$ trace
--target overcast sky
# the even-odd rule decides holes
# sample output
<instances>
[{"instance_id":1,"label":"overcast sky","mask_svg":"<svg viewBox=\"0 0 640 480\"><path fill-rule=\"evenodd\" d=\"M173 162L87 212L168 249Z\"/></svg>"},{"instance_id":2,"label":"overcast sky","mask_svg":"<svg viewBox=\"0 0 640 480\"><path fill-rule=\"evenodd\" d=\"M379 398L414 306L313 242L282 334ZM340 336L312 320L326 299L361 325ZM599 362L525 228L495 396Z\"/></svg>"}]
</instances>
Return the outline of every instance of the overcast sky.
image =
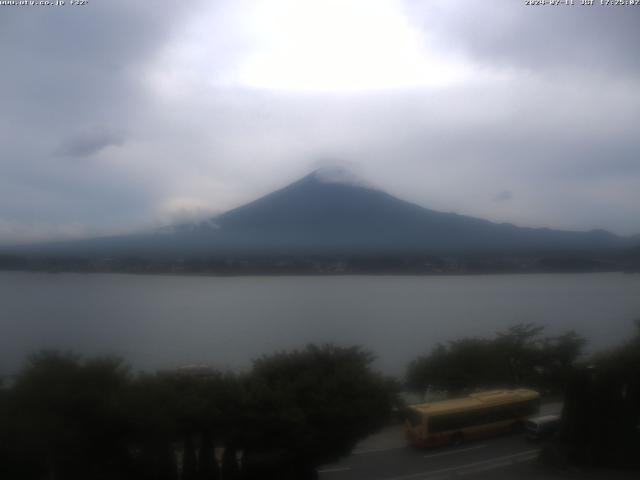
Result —
<instances>
[{"instance_id":1,"label":"overcast sky","mask_svg":"<svg viewBox=\"0 0 640 480\"><path fill-rule=\"evenodd\" d=\"M223 211L281 187L325 163L344 164L373 184L397 196L427 207L524 225L577 229L605 228L621 234L640 234L640 6L525 6L521 0L248 0L175 2L136 0L91 0L84 6L0 6L0 243L129 231Z\"/></svg>"}]
</instances>

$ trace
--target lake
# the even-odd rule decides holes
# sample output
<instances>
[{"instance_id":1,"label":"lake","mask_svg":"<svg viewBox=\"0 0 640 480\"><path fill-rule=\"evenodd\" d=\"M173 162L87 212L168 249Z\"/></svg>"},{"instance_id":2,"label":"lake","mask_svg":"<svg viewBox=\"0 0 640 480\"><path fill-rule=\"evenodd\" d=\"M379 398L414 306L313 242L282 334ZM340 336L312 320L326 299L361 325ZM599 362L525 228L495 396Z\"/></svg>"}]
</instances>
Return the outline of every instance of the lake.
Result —
<instances>
[{"instance_id":1,"label":"lake","mask_svg":"<svg viewBox=\"0 0 640 480\"><path fill-rule=\"evenodd\" d=\"M152 369L205 363L222 368L248 369L252 359L264 353L304 346L310 342L334 342L341 345L361 345L377 354L376 366L388 374L401 374L409 361L438 343L470 335L488 336L518 322L536 322L547 326L550 335L573 329L588 339L590 350L602 349L622 341L634 331L633 319L640 318L640 276L617 273L446 276L226 277L121 275L117 274L55 274L0 271L0 373L15 373L28 354L43 348L69 349L84 354L117 354L137 369Z\"/></svg>"}]
</instances>

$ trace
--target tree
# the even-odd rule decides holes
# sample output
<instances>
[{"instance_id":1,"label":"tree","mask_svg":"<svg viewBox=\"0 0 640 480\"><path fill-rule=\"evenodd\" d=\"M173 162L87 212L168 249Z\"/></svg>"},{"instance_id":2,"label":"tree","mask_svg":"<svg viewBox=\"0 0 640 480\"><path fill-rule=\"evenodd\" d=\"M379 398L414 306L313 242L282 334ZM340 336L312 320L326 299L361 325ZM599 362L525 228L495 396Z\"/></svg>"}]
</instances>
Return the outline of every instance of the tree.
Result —
<instances>
[{"instance_id":1,"label":"tree","mask_svg":"<svg viewBox=\"0 0 640 480\"><path fill-rule=\"evenodd\" d=\"M151 479L160 474L165 478L177 478L178 465L175 458L180 458L180 480L204 479L213 480L219 477L219 466L213 453L217 442L223 444L237 434L233 429L238 428L243 394L234 375L206 368L197 370L184 369L162 372L151 375L141 375L134 383L130 414L136 423L135 438L145 464L142 469L151 473Z\"/></svg>"},{"instance_id":2,"label":"tree","mask_svg":"<svg viewBox=\"0 0 640 480\"><path fill-rule=\"evenodd\" d=\"M350 452L357 441L379 428L388 420L394 397L385 378L371 370L372 355L356 347L344 348L328 345L320 347L311 345L302 351L284 352L262 357L255 361L253 370L247 380L248 406L245 425L250 426L244 437L246 457L250 466L253 458L264 456L268 448L275 468L297 479L315 478L315 466L334 460Z\"/></svg>"},{"instance_id":3,"label":"tree","mask_svg":"<svg viewBox=\"0 0 640 480\"><path fill-rule=\"evenodd\" d=\"M609 351L595 355L589 365L583 368L571 376L566 393L560 442L560 447L571 462L599 466L632 467L640 468L640 321L636 321L637 328L635 336L620 346Z\"/></svg>"},{"instance_id":4,"label":"tree","mask_svg":"<svg viewBox=\"0 0 640 480\"><path fill-rule=\"evenodd\" d=\"M127 478L130 458L127 449L127 421L121 408L123 395L128 385L128 371L119 360L108 358L84 361L74 355L51 352L43 352L32 357L23 371L19 374L9 395L7 408L10 419L7 427L13 447L14 468L18 474L15 478L42 478L69 479L94 478L98 479L115 478Z\"/></svg>"},{"instance_id":5,"label":"tree","mask_svg":"<svg viewBox=\"0 0 640 480\"><path fill-rule=\"evenodd\" d=\"M280 479L314 479L316 466L348 453L356 441L376 429L388 419L394 395L389 381L370 369L373 356L355 347L349 348L308 346L305 350L274 354L257 360L250 374L238 376L207 369L184 369L132 376L119 360L107 358L86 360L71 354L46 352L33 356L10 388L0 389L0 465L10 478L69 480L89 478L96 480L198 480L267 478L276 473ZM219 466L215 455L215 447L224 447L223 463ZM244 452L241 469L235 457L239 449Z\"/></svg>"},{"instance_id":6,"label":"tree","mask_svg":"<svg viewBox=\"0 0 640 480\"><path fill-rule=\"evenodd\" d=\"M232 443L227 443L224 449L221 468L221 475L223 480L240 480L240 469L237 460L237 451Z\"/></svg>"},{"instance_id":7,"label":"tree","mask_svg":"<svg viewBox=\"0 0 640 480\"><path fill-rule=\"evenodd\" d=\"M544 327L529 323L515 325L491 339L479 338L465 338L452 341L445 345L439 343L429 354L419 357L410 363L407 369L406 382L409 389L415 392L423 393L429 388L455 394L478 389L526 386L540 388L547 391L560 391L580 354L585 342L573 331L554 337L542 337Z\"/></svg>"},{"instance_id":8,"label":"tree","mask_svg":"<svg viewBox=\"0 0 640 480\"><path fill-rule=\"evenodd\" d=\"M538 383L546 389L553 392L563 392L576 367L576 362L580 357L587 341L573 330L556 337L549 337L542 339L540 354L538 361L538 372L540 377Z\"/></svg>"},{"instance_id":9,"label":"tree","mask_svg":"<svg viewBox=\"0 0 640 480\"><path fill-rule=\"evenodd\" d=\"M535 385L537 378L538 370L541 366L546 353L540 348L542 340L540 336L545 327L530 323L513 325L506 332L498 333L493 346L508 370L508 375L505 379L507 384L515 386L528 385Z\"/></svg>"},{"instance_id":10,"label":"tree","mask_svg":"<svg viewBox=\"0 0 640 480\"><path fill-rule=\"evenodd\" d=\"M499 373L503 367L496 355L497 351L489 340L475 338L468 338L450 342L446 345L438 344L429 355L418 358L409 365L407 373L407 382L410 389L422 393L429 388L438 391L445 391L454 394L481 386L486 387L499 385L505 376Z\"/></svg>"}]
</instances>

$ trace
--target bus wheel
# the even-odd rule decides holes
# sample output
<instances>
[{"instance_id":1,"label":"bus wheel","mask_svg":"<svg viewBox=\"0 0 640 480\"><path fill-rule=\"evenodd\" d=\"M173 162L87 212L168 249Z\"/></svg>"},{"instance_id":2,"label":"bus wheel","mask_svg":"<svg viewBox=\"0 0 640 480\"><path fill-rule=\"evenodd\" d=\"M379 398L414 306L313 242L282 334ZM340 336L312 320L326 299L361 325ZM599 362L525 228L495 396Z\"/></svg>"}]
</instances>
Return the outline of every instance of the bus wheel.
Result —
<instances>
[{"instance_id":1,"label":"bus wheel","mask_svg":"<svg viewBox=\"0 0 640 480\"><path fill-rule=\"evenodd\" d=\"M453 446L458 446L462 444L464 440L463 434L460 432L456 432L451 438L450 444Z\"/></svg>"}]
</instances>

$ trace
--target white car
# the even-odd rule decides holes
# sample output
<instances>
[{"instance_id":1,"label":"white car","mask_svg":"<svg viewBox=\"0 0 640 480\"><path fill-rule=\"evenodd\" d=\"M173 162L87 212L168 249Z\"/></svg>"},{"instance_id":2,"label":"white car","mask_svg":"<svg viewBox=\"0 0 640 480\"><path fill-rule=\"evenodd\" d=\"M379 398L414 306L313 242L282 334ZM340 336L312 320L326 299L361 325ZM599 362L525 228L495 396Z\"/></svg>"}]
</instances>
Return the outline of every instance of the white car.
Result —
<instances>
[{"instance_id":1,"label":"white car","mask_svg":"<svg viewBox=\"0 0 640 480\"><path fill-rule=\"evenodd\" d=\"M531 418L525 422L524 427L526 434L526 438L530 440L541 440L550 437L559 429L561 422L561 415L545 415L543 416L535 417Z\"/></svg>"}]
</instances>

